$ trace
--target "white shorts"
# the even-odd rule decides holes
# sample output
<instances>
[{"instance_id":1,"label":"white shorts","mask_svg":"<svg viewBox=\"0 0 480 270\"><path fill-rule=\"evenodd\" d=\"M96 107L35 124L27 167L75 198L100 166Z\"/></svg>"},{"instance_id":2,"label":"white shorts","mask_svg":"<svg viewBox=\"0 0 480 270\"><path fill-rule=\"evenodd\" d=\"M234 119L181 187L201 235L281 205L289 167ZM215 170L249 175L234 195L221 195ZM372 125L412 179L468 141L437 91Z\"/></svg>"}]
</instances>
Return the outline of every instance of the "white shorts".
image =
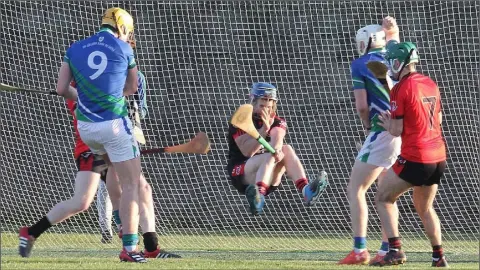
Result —
<instances>
[{"instance_id":1,"label":"white shorts","mask_svg":"<svg viewBox=\"0 0 480 270\"><path fill-rule=\"evenodd\" d=\"M133 135L133 127L129 117L125 117L117 119L100 122L88 122L78 121L77 126L81 139L90 149L92 153L99 155L107 154L111 162L120 162L136 158L140 155L138 144Z\"/></svg>"},{"instance_id":2,"label":"white shorts","mask_svg":"<svg viewBox=\"0 0 480 270\"><path fill-rule=\"evenodd\" d=\"M395 162L397 158L400 153L401 147L401 138L393 136L387 131L379 131L377 132L370 132L358 154L357 159L368 164L386 168L387 169L391 167Z\"/></svg>"}]
</instances>

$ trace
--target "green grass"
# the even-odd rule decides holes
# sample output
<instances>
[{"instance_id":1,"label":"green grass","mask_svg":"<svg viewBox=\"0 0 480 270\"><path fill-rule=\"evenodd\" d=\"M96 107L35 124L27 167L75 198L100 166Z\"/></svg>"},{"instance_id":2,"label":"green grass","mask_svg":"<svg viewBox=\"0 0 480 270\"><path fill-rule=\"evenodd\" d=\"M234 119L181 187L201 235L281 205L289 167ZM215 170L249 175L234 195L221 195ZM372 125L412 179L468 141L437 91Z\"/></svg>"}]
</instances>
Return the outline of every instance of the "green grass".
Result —
<instances>
[{"instance_id":1,"label":"green grass","mask_svg":"<svg viewBox=\"0 0 480 270\"><path fill-rule=\"evenodd\" d=\"M156 259L150 259L148 264L140 264L120 263L118 259L120 240L115 240L113 244L100 245L98 235L90 234L59 234L47 233L37 240L31 258L20 258L17 254L18 239L15 233L1 233L1 269L8 269L360 269L366 266L337 266L336 262L348 253L350 246L350 240L342 238L281 237L223 236L206 236L184 235L160 236L160 241L166 249L180 253L185 258L164 260ZM454 252L446 253L452 269L479 269L478 258L478 242L472 241L448 241L449 250ZM410 240L406 247L408 263L400 268L407 269L425 269L430 268L430 251L419 247L425 246L425 240ZM256 246L258 250L252 250L252 246Z\"/></svg>"}]
</instances>

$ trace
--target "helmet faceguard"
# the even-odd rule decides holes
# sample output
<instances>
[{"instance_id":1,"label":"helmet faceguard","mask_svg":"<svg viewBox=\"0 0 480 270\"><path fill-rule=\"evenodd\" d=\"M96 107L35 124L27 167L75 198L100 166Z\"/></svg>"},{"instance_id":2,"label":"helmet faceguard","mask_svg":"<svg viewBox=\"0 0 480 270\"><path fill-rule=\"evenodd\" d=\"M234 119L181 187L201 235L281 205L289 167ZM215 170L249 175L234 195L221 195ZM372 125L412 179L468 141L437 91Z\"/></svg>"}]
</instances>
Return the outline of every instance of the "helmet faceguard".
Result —
<instances>
[{"instance_id":1,"label":"helmet faceguard","mask_svg":"<svg viewBox=\"0 0 480 270\"><path fill-rule=\"evenodd\" d=\"M271 99L277 101L277 88L273 85L269 83L261 82L257 83L254 83L250 92L250 97L251 101L252 101L258 98L262 98Z\"/></svg>"},{"instance_id":2,"label":"helmet faceguard","mask_svg":"<svg viewBox=\"0 0 480 270\"><path fill-rule=\"evenodd\" d=\"M411 42L402 42L393 45L389 47L387 53L385 57L388 62L389 62L392 73L396 74L400 74L405 66L407 66L412 63L418 63L419 59L418 52L415 44Z\"/></svg>"}]
</instances>

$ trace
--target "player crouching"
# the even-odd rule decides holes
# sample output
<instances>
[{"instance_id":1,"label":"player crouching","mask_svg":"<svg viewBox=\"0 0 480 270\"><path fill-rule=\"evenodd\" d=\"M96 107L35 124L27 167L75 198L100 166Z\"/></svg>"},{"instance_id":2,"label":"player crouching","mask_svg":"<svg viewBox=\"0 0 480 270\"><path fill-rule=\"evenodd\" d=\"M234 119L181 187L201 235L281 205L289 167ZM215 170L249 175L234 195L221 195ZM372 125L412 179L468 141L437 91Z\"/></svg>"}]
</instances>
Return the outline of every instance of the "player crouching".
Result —
<instances>
[{"instance_id":1,"label":"player crouching","mask_svg":"<svg viewBox=\"0 0 480 270\"><path fill-rule=\"evenodd\" d=\"M245 194L252 214L257 215L262 214L266 196L279 188L283 174L287 174L288 178L293 179L296 187L303 195L307 205L313 205L327 186L326 174L323 170L319 177L310 183L307 178L302 164L291 146L283 143L287 128L286 121L276 115L277 89L271 83L254 83L250 93L251 102L253 106L253 121L261 136L265 138L277 152L273 155L265 152L264 148L254 138L230 124L228 137L229 149L229 161L227 167L227 171L233 185L241 194Z\"/></svg>"}]
</instances>

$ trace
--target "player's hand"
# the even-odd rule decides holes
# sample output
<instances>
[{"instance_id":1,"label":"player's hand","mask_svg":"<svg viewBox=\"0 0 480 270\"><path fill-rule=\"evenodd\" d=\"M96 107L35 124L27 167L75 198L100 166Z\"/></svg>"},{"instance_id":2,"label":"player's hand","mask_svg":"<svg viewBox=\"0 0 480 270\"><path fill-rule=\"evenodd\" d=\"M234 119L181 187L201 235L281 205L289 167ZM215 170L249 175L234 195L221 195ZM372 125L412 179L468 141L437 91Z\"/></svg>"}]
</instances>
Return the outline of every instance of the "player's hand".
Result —
<instances>
[{"instance_id":1,"label":"player's hand","mask_svg":"<svg viewBox=\"0 0 480 270\"><path fill-rule=\"evenodd\" d=\"M282 161L284 157L284 154L282 150L280 149L276 149L275 152L275 154L273 154L274 160L275 158L275 163L278 163Z\"/></svg>"},{"instance_id":2,"label":"player's hand","mask_svg":"<svg viewBox=\"0 0 480 270\"><path fill-rule=\"evenodd\" d=\"M261 118L263 123L263 127L264 127L266 131L270 130L271 125L273 124L274 118L272 112L269 111L271 110L265 109L263 111L262 109Z\"/></svg>"},{"instance_id":3,"label":"player's hand","mask_svg":"<svg viewBox=\"0 0 480 270\"><path fill-rule=\"evenodd\" d=\"M387 35L396 34L399 32L399 28L395 19L396 18L390 17L392 16L388 16L384 18L382 22L382 27L385 32Z\"/></svg>"},{"instance_id":4,"label":"player's hand","mask_svg":"<svg viewBox=\"0 0 480 270\"><path fill-rule=\"evenodd\" d=\"M391 115L390 111L387 110L387 111L380 113L382 114L378 117L381 122L377 123L384 128L388 131L389 131L391 120Z\"/></svg>"}]
</instances>

